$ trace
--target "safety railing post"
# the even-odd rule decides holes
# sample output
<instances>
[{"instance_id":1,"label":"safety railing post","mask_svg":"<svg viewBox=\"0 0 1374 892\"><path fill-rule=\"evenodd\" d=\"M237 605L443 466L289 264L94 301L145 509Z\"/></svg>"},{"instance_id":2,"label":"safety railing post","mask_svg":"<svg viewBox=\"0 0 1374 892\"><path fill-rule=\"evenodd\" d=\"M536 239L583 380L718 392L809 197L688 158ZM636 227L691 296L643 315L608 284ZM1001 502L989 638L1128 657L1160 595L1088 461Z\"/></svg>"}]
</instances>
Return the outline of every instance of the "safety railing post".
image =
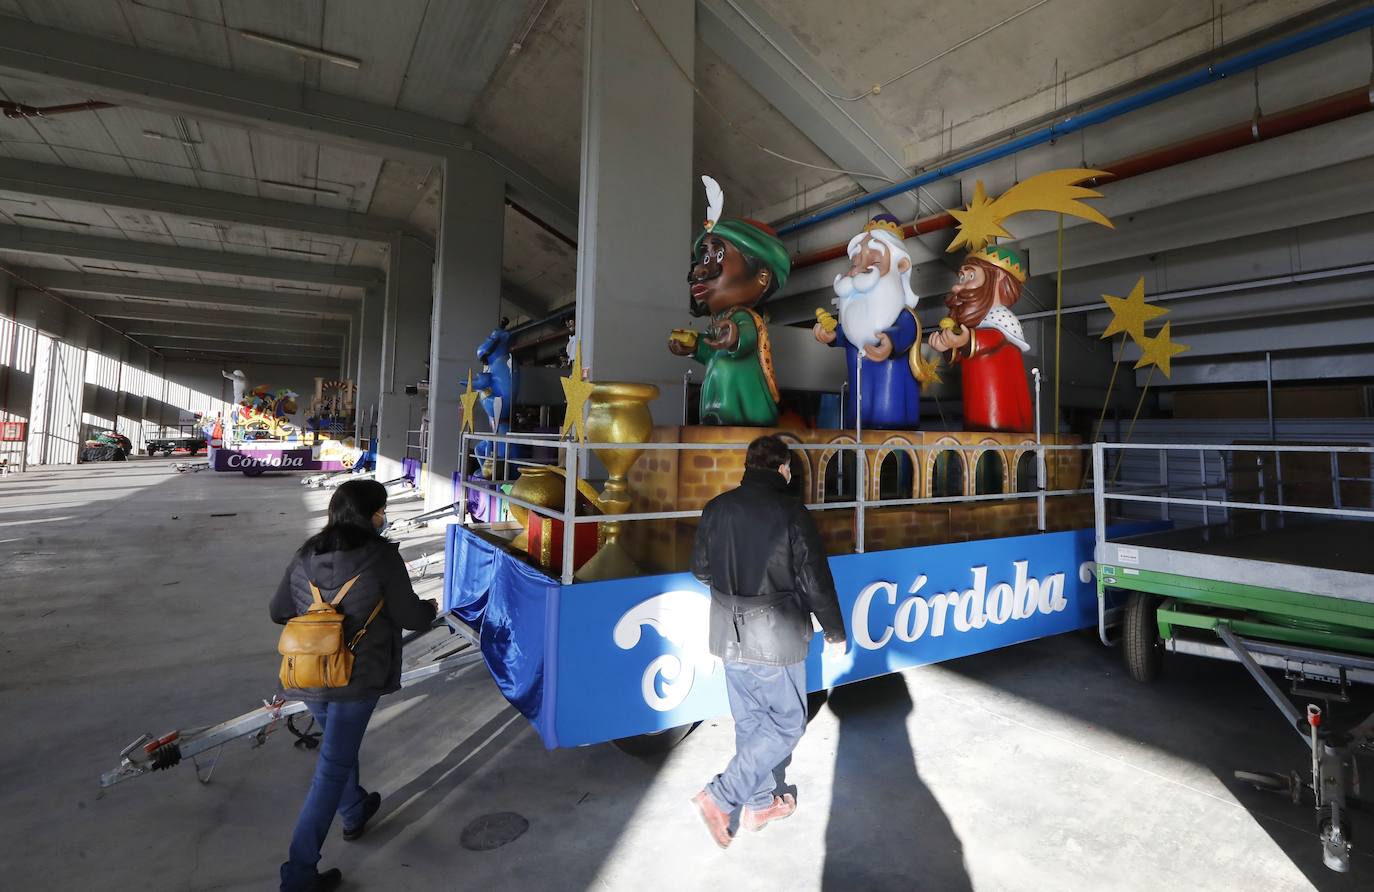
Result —
<instances>
[{"instance_id":1,"label":"safety railing post","mask_svg":"<svg viewBox=\"0 0 1374 892\"><path fill-rule=\"evenodd\" d=\"M1342 507L1341 500L1341 480L1339 464L1339 456L1333 450L1330 455L1333 507L1339 508Z\"/></svg>"},{"instance_id":2,"label":"safety railing post","mask_svg":"<svg viewBox=\"0 0 1374 892\"><path fill-rule=\"evenodd\" d=\"M1159 458L1159 479L1161 494L1167 497L1169 481L1168 460L1169 455L1168 450L1162 449L1158 452ZM1170 521L1169 510L1169 504L1163 501L1160 506L1161 516L1161 520L1166 521Z\"/></svg>"},{"instance_id":3,"label":"safety railing post","mask_svg":"<svg viewBox=\"0 0 1374 892\"><path fill-rule=\"evenodd\" d=\"M1277 502L1280 507L1278 514L1280 527L1283 527L1286 519L1285 513L1282 509L1285 504L1284 484L1282 470L1282 453L1278 451L1274 451L1275 463L1275 481Z\"/></svg>"},{"instance_id":4,"label":"safety railing post","mask_svg":"<svg viewBox=\"0 0 1374 892\"><path fill-rule=\"evenodd\" d=\"M1105 462L1105 444L1099 442L1092 444L1093 489L1095 526L1095 561L1103 561L1106 534L1104 466Z\"/></svg>"},{"instance_id":5,"label":"safety railing post","mask_svg":"<svg viewBox=\"0 0 1374 892\"><path fill-rule=\"evenodd\" d=\"M563 526L563 542L561 580L562 584L567 585L573 583L574 565L574 553L577 483L579 468L579 444L575 441L570 441L565 444L565 488L562 518Z\"/></svg>"},{"instance_id":6,"label":"safety railing post","mask_svg":"<svg viewBox=\"0 0 1374 892\"><path fill-rule=\"evenodd\" d=\"M867 471L866 462L866 453L863 447L862 409L864 396L862 386L862 373L863 353L856 354L856 364L854 374L856 401L855 434L856 476L856 522L855 526L856 552L862 554L865 550L866 528L865 505ZM841 455L841 468L843 463Z\"/></svg>"},{"instance_id":7,"label":"safety railing post","mask_svg":"<svg viewBox=\"0 0 1374 892\"><path fill-rule=\"evenodd\" d=\"M866 454L861 443L856 445L856 553L865 553L865 529L866 521L865 517L866 475Z\"/></svg>"},{"instance_id":8,"label":"safety railing post","mask_svg":"<svg viewBox=\"0 0 1374 892\"><path fill-rule=\"evenodd\" d=\"M455 493L458 504L457 516L459 525L467 522L467 493L466 484L468 461L468 441L466 432L461 432L460 437L460 453L458 467L458 480Z\"/></svg>"},{"instance_id":9,"label":"safety railing post","mask_svg":"<svg viewBox=\"0 0 1374 892\"><path fill-rule=\"evenodd\" d=\"M1209 525L1209 513L1206 500L1210 495L1206 477L1206 465L1205 450L1199 448L1198 452L1200 477L1199 482L1203 495L1202 513L1204 526Z\"/></svg>"},{"instance_id":10,"label":"safety railing post","mask_svg":"<svg viewBox=\"0 0 1374 892\"><path fill-rule=\"evenodd\" d=\"M1034 383L1034 399L1036 474L1037 496L1037 529L1041 532L1046 531L1046 470L1042 434L1041 409L1041 376L1039 368L1032 368ZM1057 419L1056 422L1056 446L1057 444Z\"/></svg>"}]
</instances>

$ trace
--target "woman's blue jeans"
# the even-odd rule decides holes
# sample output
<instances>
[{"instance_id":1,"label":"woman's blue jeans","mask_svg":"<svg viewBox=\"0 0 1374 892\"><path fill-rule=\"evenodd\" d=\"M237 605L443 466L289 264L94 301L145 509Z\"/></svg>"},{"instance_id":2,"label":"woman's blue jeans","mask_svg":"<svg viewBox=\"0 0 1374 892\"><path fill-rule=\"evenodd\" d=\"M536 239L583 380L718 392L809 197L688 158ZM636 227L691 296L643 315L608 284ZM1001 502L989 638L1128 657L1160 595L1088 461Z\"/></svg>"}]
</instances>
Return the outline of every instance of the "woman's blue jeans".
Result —
<instances>
[{"instance_id":1,"label":"woman's blue jeans","mask_svg":"<svg viewBox=\"0 0 1374 892\"><path fill-rule=\"evenodd\" d=\"M307 703L315 722L323 731L314 777L294 830L289 851L289 860L281 865L281 889L286 892L312 888L317 875L322 846L337 811L348 829L362 822L364 804L367 794L359 784L358 759L362 739L378 700L374 698L368 700Z\"/></svg>"}]
</instances>

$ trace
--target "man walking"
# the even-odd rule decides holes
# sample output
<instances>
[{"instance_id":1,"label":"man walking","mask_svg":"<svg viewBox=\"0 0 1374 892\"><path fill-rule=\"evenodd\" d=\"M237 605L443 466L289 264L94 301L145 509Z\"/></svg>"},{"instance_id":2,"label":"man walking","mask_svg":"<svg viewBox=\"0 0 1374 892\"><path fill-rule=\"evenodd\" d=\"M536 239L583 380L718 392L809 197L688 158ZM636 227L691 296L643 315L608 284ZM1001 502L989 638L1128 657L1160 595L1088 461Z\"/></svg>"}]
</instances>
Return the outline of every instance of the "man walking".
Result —
<instances>
[{"instance_id":1,"label":"man walking","mask_svg":"<svg viewBox=\"0 0 1374 892\"><path fill-rule=\"evenodd\" d=\"M788 445L777 436L770 435L757 438L748 447L742 485L713 499L704 510L695 540L692 573L711 589L710 652L723 661L728 695L736 730L736 753L725 769L693 798L715 842L724 849L733 840L728 828L731 813L742 806L740 826L753 831L792 814L797 805L792 794L775 795L774 769L785 762L805 731L807 719L806 658L812 637L812 613L825 631L826 653L843 654L847 646L845 626L820 536L803 503L786 491L791 479Z\"/></svg>"}]
</instances>

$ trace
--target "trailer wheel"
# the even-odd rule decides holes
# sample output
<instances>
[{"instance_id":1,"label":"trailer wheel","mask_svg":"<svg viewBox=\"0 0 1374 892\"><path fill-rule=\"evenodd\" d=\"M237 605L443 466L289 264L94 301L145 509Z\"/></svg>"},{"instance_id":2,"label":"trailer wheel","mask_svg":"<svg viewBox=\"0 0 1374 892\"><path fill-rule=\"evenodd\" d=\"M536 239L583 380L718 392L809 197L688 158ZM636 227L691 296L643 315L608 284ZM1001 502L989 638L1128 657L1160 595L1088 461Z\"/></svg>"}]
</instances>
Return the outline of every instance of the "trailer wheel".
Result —
<instances>
[{"instance_id":1,"label":"trailer wheel","mask_svg":"<svg viewBox=\"0 0 1374 892\"><path fill-rule=\"evenodd\" d=\"M1122 636L1123 651L1128 672L1134 680L1145 683L1152 682L1158 675L1162 666L1164 651L1163 643L1159 636L1157 621L1157 598L1141 592L1131 592L1125 609Z\"/></svg>"},{"instance_id":2,"label":"trailer wheel","mask_svg":"<svg viewBox=\"0 0 1374 892\"><path fill-rule=\"evenodd\" d=\"M688 724L649 734L645 734L612 740L612 744L626 754L639 758L645 758L666 753L683 740L699 723Z\"/></svg>"}]
</instances>

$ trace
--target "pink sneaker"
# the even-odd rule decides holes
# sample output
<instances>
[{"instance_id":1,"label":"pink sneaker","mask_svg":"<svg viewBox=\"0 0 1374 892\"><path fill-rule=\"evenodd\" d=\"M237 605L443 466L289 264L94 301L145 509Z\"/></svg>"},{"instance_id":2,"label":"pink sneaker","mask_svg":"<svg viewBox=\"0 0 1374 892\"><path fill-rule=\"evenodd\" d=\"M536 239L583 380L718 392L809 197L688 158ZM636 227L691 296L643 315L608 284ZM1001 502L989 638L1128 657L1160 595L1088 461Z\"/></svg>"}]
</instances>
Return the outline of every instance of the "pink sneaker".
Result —
<instances>
[{"instance_id":1,"label":"pink sneaker","mask_svg":"<svg viewBox=\"0 0 1374 892\"><path fill-rule=\"evenodd\" d=\"M755 832L761 830L770 822L787 818L795 812L797 806L794 796L788 792L780 796L775 796L771 806L761 811L755 811L747 807L742 810L741 827Z\"/></svg>"},{"instance_id":2,"label":"pink sneaker","mask_svg":"<svg viewBox=\"0 0 1374 892\"><path fill-rule=\"evenodd\" d=\"M719 847L723 849L728 848L732 840L728 827L729 823L729 814L721 810L707 792L703 789L691 799L701 815L713 839Z\"/></svg>"}]
</instances>

